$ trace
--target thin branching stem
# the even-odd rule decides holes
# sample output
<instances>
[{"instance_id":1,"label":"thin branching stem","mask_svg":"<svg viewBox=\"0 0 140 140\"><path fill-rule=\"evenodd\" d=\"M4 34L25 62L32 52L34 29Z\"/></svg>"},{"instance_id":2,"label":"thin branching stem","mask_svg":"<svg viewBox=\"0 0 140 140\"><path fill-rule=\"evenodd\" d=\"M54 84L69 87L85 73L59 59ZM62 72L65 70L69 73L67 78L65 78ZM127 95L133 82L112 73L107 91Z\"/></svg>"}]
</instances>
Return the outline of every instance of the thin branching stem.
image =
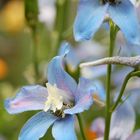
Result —
<instances>
[{"instance_id":1,"label":"thin branching stem","mask_svg":"<svg viewBox=\"0 0 140 140\"><path fill-rule=\"evenodd\" d=\"M120 93L116 101L111 110L112 113L117 107L121 101L123 95L128 82L130 79L131 78L135 76L140 76L140 71L133 71L129 73L125 78L123 84L121 88Z\"/></svg>"},{"instance_id":2,"label":"thin branching stem","mask_svg":"<svg viewBox=\"0 0 140 140\"><path fill-rule=\"evenodd\" d=\"M104 140L109 140L110 126L112 112L111 114L110 110L110 100L111 84L111 76L112 66L113 65L109 64L107 66L107 70L106 85L106 116L105 125L105 129ZM114 50L116 36L118 29L115 24L111 21L110 24L110 42L109 53L109 57L112 57L113 55L113 48Z\"/></svg>"},{"instance_id":3,"label":"thin branching stem","mask_svg":"<svg viewBox=\"0 0 140 140\"><path fill-rule=\"evenodd\" d=\"M123 65L132 67L136 68L140 66L140 56L138 55L139 56L131 57L124 57L118 56L112 57L108 57L94 61L83 63L80 64L80 67L95 66L108 64L112 64Z\"/></svg>"}]
</instances>

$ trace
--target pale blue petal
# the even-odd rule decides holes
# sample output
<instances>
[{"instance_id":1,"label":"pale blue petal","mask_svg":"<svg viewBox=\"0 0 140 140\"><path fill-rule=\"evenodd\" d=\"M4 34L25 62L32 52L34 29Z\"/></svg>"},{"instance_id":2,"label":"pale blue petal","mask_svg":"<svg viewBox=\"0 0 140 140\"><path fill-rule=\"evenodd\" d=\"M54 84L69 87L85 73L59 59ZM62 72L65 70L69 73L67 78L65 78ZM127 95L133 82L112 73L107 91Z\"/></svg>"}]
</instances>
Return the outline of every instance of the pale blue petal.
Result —
<instances>
[{"instance_id":1,"label":"pale blue petal","mask_svg":"<svg viewBox=\"0 0 140 140\"><path fill-rule=\"evenodd\" d=\"M105 121L104 118L96 118L93 122L91 126L91 131L95 132L97 135L97 137L102 137L104 134L105 125Z\"/></svg>"},{"instance_id":2,"label":"pale blue petal","mask_svg":"<svg viewBox=\"0 0 140 140\"><path fill-rule=\"evenodd\" d=\"M5 99L5 107L7 111L11 114L19 113L22 112L32 110L42 110L44 107L45 102L47 99L47 88L46 88L42 86L37 85L33 85L31 86L25 86L19 91L15 97L7 99L6 101Z\"/></svg>"},{"instance_id":3,"label":"pale blue petal","mask_svg":"<svg viewBox=\"0 0 140 140\"><path fill-rule=\"evenodd\" d=\"M38 140L45 135L45 134L48 129L58 118L55 116L49 113L45 112L39 112L39 113L35 115L30 119L27 122L22 129L19 136L19 140Z\"/></svg>"},{"instance_id":4,"label":"pale blue petal","mask_svg":"<svg viewBox=\"0 0 140 140\"><path fill-rule=\"evenodd\" d=\"M74 48L72 48L72 47L69 43L65 42L63 42L59 50L59 55L63 55L67 50L68 49L69 49L69 53L67 54L65 58L65 62L69 69L70 68L71 70L75 70L80 62L80 61L75 52Z\"/></svg>"},{"instance_id":5,"label":"pale blue petal","mask_svg":"<svg viewBox=\"0 0 140 140\"><path fill-rule=\"evenodd\" d=\"M134 110L130 103L127 101L124 102L124 103L117 108L114 112L112 116L111 124L110 135L110 139L113 139L126 140L128 137L132 132L134 128L135 124L135 120L136 118Z\"/></svg>"},{"instance_id":6,"label":"pale blue petal","mask_svg":"<svg viewBox=\"0 0 140 140\"><path fill-rule=\"evenodd\" d=\"M75 40L79 41L82 40L88 40L94 35L101 25L104 19L108 6L108 4L104 5L101 5L99 0L80 0L79 3L77 14L74 25L74 32Z\"/></svg>"},{"instance_id":7,"label":"pale blue petal","mask_svg":"<svg viewBox=\"0 0 140 140\"><path fill-rule=\"evenodd\" d=\"M120 28L122 32L123 32L125 37L129 43L139 45L140 43L140 29L138 21L136 14L135 9L132 3L128 0L122 0L119 4L115 5L110 5L109 9L108 11L111 18Z\"/></svg>"},{"instance_id":8,"label":"pale blue petal","mask_svg":"<svg viewBox=\"0 0 140 140\"><path fill-rule=\"evenodd\" d=\"M74 114L82 112L85 110L88 110L93 103L93 93L96 92L96 88L93 83L93 82L89 80L84 78L80 78L80 79L77 90L75 98L75 106L69 109L64 110L64 113L69 114Z\"/></svg>"},{"instance_id":9,"label":"pale blue petal","mask_svg":"<svg viewBox=\"0 0 140 140\"><path fill-rule=\"evenodd\" d=\"M68 56L68 54L71 50L71 45L67 42L63 42L60 47L59 50L58 54L59 56L67 54Z\"/></svg>"},{"instance_id":10,"label":"pale blue petal","mask_svg":"<svg viewBox=\"0 0 140 140\"><path fill-rule=\"evenodd\" d=\"M55 122L52 129L52 134L55 139L56 140L77 140L77 139L74 126L74 117L72 116L66 116L66 117Z\"/></svg>"},{"instance_id":11,"label":"pale blue petal","mask_svg":"<svg viewBox=\"0 0 140 140\"><path fill-rule=\"evenodd\" d=\"M130 136L129 135L129 139L128 137L127 140L139 140L140 138L140 129L138 130Z\"/></svg>"},{"instance_id":12,"label":"pale blue petal","mask_svg":"<svg viewBox=\"0 0 140 140\"><path fill-rule=\"evenodd\" d=\"M97 81L93 81L94 86L95 84L96 90L94 94L99 98L97 99L99 99L103 101L105 101L106 97L106 93L105 89L103 85L100 81L96 80Z\"/></svg>"},{"instance_id":13,"label":"pale blue petal","mask_svg":"<svg viewBox=\"0 0 140 140\"><path fill-rule=\"evenodd\" d=\"M97 89L98 88L94 85L93 81L82 77L82 78L79 79L79 82L75 96L75 101L77 102L78 101L84 96L88 93L92 93L93 94Z\"/></svg>"},{"instance_id":14,"label":"pale blue petal","mask_svg":"<svg viewBox=\"0 0 140 140\"><path fill-rule=\"evenodd\" d=\"M122 32L119 32L116 39L116 43L115 52L117 52L117 54L116 54L117 56L119 51L119 56L125 56L129 57L133 56L138 55L140 54L140 47L136 45L132 44L129 43L125 41L124 37Z\"/></svg>"},{"instance_id":15,"label":"pale blue petal","mask_svg":"<svg viewBox=\"0 0 140 140\"><path fill-rule=\"evenodd\" d=\"M75 114L83 112L84 110L88 110L91 106L93 103L93 95L90 93L88 93L82 97L76 104L75 106L69 109L64 110L64 113L67 114Z\"/></svg>"},{"instance_id":16,"label":"pale blue petal","mask_svg":"<svg viewBox=\"0 0 140 140\"><path fill-rule=\"evenodd\" d=\"M57 56L53 58L50 62L48 66L48 82L53 85L56 84L57 87L63 90L67 91L68 94L72 97L73 97L76 90L77 85L74 79L65 71L63 67L63 63L64 55L60 56Z\"/></svg>"}]
</instances>

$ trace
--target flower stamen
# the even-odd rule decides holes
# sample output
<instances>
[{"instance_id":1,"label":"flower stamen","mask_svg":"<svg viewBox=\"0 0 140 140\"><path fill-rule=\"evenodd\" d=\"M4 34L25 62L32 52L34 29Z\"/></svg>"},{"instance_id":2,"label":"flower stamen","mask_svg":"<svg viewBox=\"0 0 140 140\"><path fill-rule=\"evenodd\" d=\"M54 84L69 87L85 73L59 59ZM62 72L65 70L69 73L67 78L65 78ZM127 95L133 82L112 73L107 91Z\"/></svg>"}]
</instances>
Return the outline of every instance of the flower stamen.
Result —
<instances>
[{"instance_id":1,"label":"flower stamen","mask_svg":"<svg viewBox=\"0 0 140 140\"><path fill-rule=\"evenodd\" d=\"M47 86L48 94L47 101L45 103L44 111L47 112L49 110L51 110L49 111L58 117L63 117L61 118L65 117L64 110L72 107L73 106L73 102L72 104L70 97L68 97L66 92L63 90L56 87L56 85L52 85L48 83L45 85Z\"/></svg>"}]
</instances>

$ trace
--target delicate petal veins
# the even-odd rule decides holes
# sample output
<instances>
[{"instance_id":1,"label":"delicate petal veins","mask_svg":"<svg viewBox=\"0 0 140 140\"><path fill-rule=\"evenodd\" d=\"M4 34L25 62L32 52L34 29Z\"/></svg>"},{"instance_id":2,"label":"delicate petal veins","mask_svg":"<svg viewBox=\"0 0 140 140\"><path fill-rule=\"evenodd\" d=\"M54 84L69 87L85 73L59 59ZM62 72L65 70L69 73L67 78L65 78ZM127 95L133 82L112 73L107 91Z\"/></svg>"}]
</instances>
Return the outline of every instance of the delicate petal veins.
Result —
<instances>
[{"instance_id":1,"label":"delicate petal veins","mask_svg":"<svg viewBox=\"0 0 140 140\"><path fill-rule=\"evenodd\" d=\"M53 58L50 62L48 66L48 80L50 84L55 85L55 83L57 87L65 91L67 91L67 92L71 97L72 99L74 95L74 93L76 90L77 85L75 81L68 73L64 71L63 64L62 66L64 56L57 56Z\"/></svg>"},{"instance_id":2,"label":"delicate petal veins","mask_svg":"<svg viewBox=\"0 0 140 140\"><path fill-rule=\"evenodd\" d=\"M55 124L53 126L52 130L52 134L55 139L56 140L77 140L76 135L74 128L74 117L72 116L67 116L63 119L61 119L55 122Z\"/></svg>"},{"instance_id":3,"label":"delicate petal veins","mask_svg":"<svg viewBox=\"0 0 140 140\"><path fill-rule=\"evenodd\" d=\"M45 134L48 129L58 118L53 115L46 112L41 112L35 115L29 120L27 122L22 129L19 136L19 140L38 140L45 135Z\"/></svg>"},{"instance_id":4,"label":"delicate petal veins","mask_svg":"<svg viewBox=\"0 0 140 140\"><path fill-rule=\"evenodd\" d=\"M135 9L132 3L128 0L122 0L119 4L115 5L110 5L109 10L109 14L111 18L120 28L124 34L128 42L134 44L139 45L140 43L140 28L136 14Z\"/></svg>"},{"instance_id":5,"label":"delicate petal veins","mask_svg":"<svg viewBox=\"0 0 140 140\"><path fill-rule=\"evenodd\" d=\"M133 107L129 104L130 103L126 101L121 105L119 106L113 114L112 116L110 134L110 139L113 139L126 140L130 134L131 134L135 125L135 113Z\"/></svg>"},{"instance_id":6,"label":"delicate petal veins","mask_svg":"<svg viewBox=\"0 0 140 140\"><path fill-rule=\"evenodd\" d=\"M11 114L19 113L22 112L32 110L40 110L44 108L45 102L47 99L47 88L37 85L32 85L34 86L26 86L20 89L19 93L17 93L16 97L7 99L6 101L5 99L5 107L7 111Z\"/></svg>"},{"instance_id":7,"label":"delicate petal veins","mask_svg":"<svg viewBox=\"0 0 140 140\"><path fill-rule=\"evenodd\" d=\"M84 40L89 40L95 33L97 31L101 25L104 19L108 6L108 4L104 5L101 5L99 0L80 0L79 3L79 5L77 14L74 25L74 34L75 38L77 41Z\"/></svg>"}]
</instances>

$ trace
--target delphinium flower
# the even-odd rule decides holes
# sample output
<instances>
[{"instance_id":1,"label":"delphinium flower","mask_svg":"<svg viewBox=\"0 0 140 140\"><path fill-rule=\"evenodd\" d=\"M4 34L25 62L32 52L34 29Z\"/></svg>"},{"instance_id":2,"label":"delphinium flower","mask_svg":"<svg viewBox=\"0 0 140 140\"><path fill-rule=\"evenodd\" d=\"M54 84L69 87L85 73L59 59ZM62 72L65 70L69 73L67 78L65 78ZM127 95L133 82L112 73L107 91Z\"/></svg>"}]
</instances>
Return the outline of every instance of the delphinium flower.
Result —
<instances>
[{"instance_id":1,"label":"delphinium flower","mask_svg":"<svg viewBox=\"0 0 140 140\"><path fill-rule=\"evenodd\" d=\"M111 123L110 135L110 139L108 140L139 140L140 136L140 130L135 130L137 131L133 133L133 132L135 125L136 118L134 110L130 103L127 101L126 101L116 109L113 113ZM93 121L93 122L90 129L95 133L96 133L96 140L103 140L103 136L105 125L105 123L104 118L98 118Z\"/></svg>"},{"instance_id":2,"label":"delphinium flower","mask_svg":"<svg viewBox=\"0 0 140 140\"><path fill-rule=\"evenodd\" d=\"M131 2L130 0L80 0L79 3L77 15L75 21L74 27L74 31L75 39L78 41L83 40L87 40L91 38L96 32L100 27L105 18L106 15L110 17L113 21L120 29L123 33L128 42L134 44L140 44L140 30L138 21L134 6Z\"/></svg>"},{"instance_id":3,"label":"delphinium flower","mask_svg":"<svg viewBox=\"0 0 140 140\"><path fill-rule=\"evenodd\" d=\"M42 110L42 111L33 116L31 119L29 119L22 129L19 136L19 140L38 140L45 135L49 127L53 125L52 130L52 134L55 140L76 140L76 134L74 128L74 123L75 119L74 118L75 114L83 112L85 110L89 109L93 102L93 95L98 93L96 88L91 81L84 78L80 78L78 86L72 77L64 70L63 65L63 60L65 56L68 52L68 49L66 49L64 54L62 54L53 58L48 65L48 69L47 73L48 83L46 84L47 88L39 85L24 86L14 98L7 99L5 102L5 107L7 111L11 114L21 113L21 112L33 110Z\"/></svg>"}]
</instances>

